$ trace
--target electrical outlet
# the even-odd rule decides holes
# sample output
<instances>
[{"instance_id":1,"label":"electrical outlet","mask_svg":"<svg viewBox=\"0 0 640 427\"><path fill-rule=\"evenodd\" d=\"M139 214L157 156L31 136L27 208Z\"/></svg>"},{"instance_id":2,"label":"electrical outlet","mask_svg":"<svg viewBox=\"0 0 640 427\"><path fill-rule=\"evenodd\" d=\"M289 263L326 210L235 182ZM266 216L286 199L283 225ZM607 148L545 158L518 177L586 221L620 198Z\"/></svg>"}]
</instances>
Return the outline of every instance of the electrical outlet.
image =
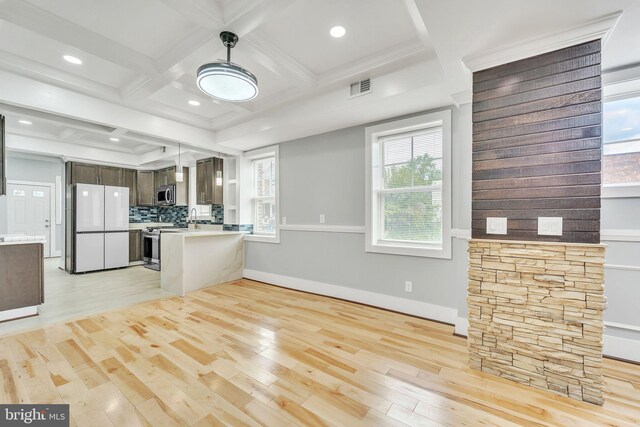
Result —
<instances>
[{"instance_id":1,"label":"electrical outlet","mask_svg":"<svg viewBox=\"0 0 640 427\"><path fill-rule=\"evenodd\" d=\"M412 292L412 281L405 281L405 292Z\"/></svg>"},{"instance_id":2,"label":"electrical outlet","mask_svg":"<svg viewBox=\"0 0 640 427\"><path fill-rule=\"evenodd\" d=\"M286 225L287 220L285 216L283 216L282 219L282 225Z\"/></svg>"},{"instance_id":3,"label":"electrical outlet","mask_svg":"<svg viewBox=\"0 0 640 427\"><path fill-rule=\"evenodd\" d=\"M320 216L319 220L321 224L324 224L325 222L325 214L320 214Z\"/></svg>"}]
</instances>

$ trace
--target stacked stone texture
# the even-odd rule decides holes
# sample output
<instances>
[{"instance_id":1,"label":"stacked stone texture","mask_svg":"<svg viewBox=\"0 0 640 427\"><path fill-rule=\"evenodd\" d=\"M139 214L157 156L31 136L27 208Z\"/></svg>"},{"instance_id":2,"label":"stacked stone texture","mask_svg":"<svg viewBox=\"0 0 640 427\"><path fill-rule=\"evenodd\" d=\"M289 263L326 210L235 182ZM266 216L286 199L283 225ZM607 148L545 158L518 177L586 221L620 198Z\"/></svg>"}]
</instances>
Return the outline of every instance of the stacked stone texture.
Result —
<instances>
[{"instance_id":1,"label":"stacked stone texture","mask_svg":"<svg viewBox=\"0 0 640 427\"><path fill-rule=\"evenodd\" d=\"M526 242L471 240L469 244L469 277L468 298L469 318L468 341L471 368L539 388L553 390L575 399L603 405L602 350L603 322L602 316L606 301L604 294L604 246L588 244L554 244Z\"/></svg>"}]
</instances>

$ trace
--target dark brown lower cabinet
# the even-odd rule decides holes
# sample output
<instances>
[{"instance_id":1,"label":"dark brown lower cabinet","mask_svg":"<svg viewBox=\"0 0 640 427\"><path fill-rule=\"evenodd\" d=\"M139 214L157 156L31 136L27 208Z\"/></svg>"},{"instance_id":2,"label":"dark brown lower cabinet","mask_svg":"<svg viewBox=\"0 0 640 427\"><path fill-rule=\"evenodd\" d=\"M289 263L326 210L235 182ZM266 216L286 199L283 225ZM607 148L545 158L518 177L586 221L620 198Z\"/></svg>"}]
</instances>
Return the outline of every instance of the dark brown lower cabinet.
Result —
<instances>
[{"instance_id":1,"label":"dark brown lower cabinet","mask_svg":"<svg viewBox=\"0 0 640 427\"><path fill-rule=\"evenodd\" d=\"M0 245L0 266L4 266L0 270L0 311L8 310L38 305L44 303L44 277L43 258L44 245L40 243L30 243L27 244Z\"/></svg>"},{"instance_id":2,"label":"dark brown lower cabinet","mask_svg":"<svg viewBox=\"0 0 640 427\"><path fill-rule=\"evenodd\" d=\"M129 230L129 262L134 262L142 260L142 230Z\"/></svg>"}]
</instances>

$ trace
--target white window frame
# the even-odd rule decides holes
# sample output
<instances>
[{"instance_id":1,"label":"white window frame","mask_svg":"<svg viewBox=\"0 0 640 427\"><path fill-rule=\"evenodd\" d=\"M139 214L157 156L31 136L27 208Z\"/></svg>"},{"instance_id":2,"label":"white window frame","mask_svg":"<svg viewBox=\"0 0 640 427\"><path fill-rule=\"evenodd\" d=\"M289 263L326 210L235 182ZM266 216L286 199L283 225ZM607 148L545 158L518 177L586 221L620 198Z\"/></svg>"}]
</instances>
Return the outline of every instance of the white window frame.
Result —
<instances>
[{"instance_id":1,"label":"white window frame","mask_svg":"<svg viewBox=\"0 0 640 427\"><path fill-rule=\"evenodd\" d=\"M245 235L245 240L270 243L280 243L280 232L279 215L280 209L279 186L280 177L279 174L279 146L275 146L267 147L249 152L246 152L243 157L243 167L246 168L247 176L250 170L251 182L251 189L249 197L245 199L245 208L251 211L251 221L254 225L254 233ZM255 183L254 170L254 161L266 158L274 156L275 162L275 197L262 197L266 199L275 199L275 228L274 233L258 233L255 228L256 220L256 199L254 188Z\"/></svg>"},{"instance_id":2,"label":"white window frame","mask_svg":"<svg viewBox=\"0 0 640 427\"><path fill-rule=\"evenodd\" d=\"M451 109L440 111L369 127L365 129L365 243L365 251L379 253L436 258L451 259ZM382 219L380 190L382 185L382 143L379 139L391 135L418 131L436 126L442 126L443 135L442 182L442 245L436 245L421 242L386 240L380 239ZM419 190L430 191L436 189L434 185ZM392 192L395 190L385 190L385 192Z\"/></svg>"}]
</instances>

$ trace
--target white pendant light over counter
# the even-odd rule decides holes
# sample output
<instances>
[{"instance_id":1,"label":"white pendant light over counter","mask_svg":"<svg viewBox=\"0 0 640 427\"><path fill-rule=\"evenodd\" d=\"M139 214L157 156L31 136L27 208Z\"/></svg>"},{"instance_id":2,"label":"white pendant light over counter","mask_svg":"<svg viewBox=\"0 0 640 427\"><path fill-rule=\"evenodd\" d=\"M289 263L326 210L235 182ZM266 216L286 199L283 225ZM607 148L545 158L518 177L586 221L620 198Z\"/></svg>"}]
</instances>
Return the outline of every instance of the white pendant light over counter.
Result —
<instances>
[{"instance_id":1,"label":"white pendant light over counter","mask_svg":"<svg viewBox=\"0 0 640 427\"><path fill-rule=\"evenodd\" d=\"M250 72L230 61L230 54L231 48L235 47L239 37L231 32L225 31L220 34L220 38L227 49L227 61L218 61L202 65L197 72L197 85L204 93L215 98L226 101L237 102L247 101L255 98L258 94L258 85L257 78Z\"/></svg>"},{"instance_id":2,"label":"white pendant light over counter","mask_svg":"<svg viewBox=\"0 0 640 427\"><path fill-rule=\"evenodd\" d=\"M181 162L181 145L179 142L179 157L177 166L176 171L176 182L182 182L184 181L183 168Z\"/></svg>"}]
</instances>

